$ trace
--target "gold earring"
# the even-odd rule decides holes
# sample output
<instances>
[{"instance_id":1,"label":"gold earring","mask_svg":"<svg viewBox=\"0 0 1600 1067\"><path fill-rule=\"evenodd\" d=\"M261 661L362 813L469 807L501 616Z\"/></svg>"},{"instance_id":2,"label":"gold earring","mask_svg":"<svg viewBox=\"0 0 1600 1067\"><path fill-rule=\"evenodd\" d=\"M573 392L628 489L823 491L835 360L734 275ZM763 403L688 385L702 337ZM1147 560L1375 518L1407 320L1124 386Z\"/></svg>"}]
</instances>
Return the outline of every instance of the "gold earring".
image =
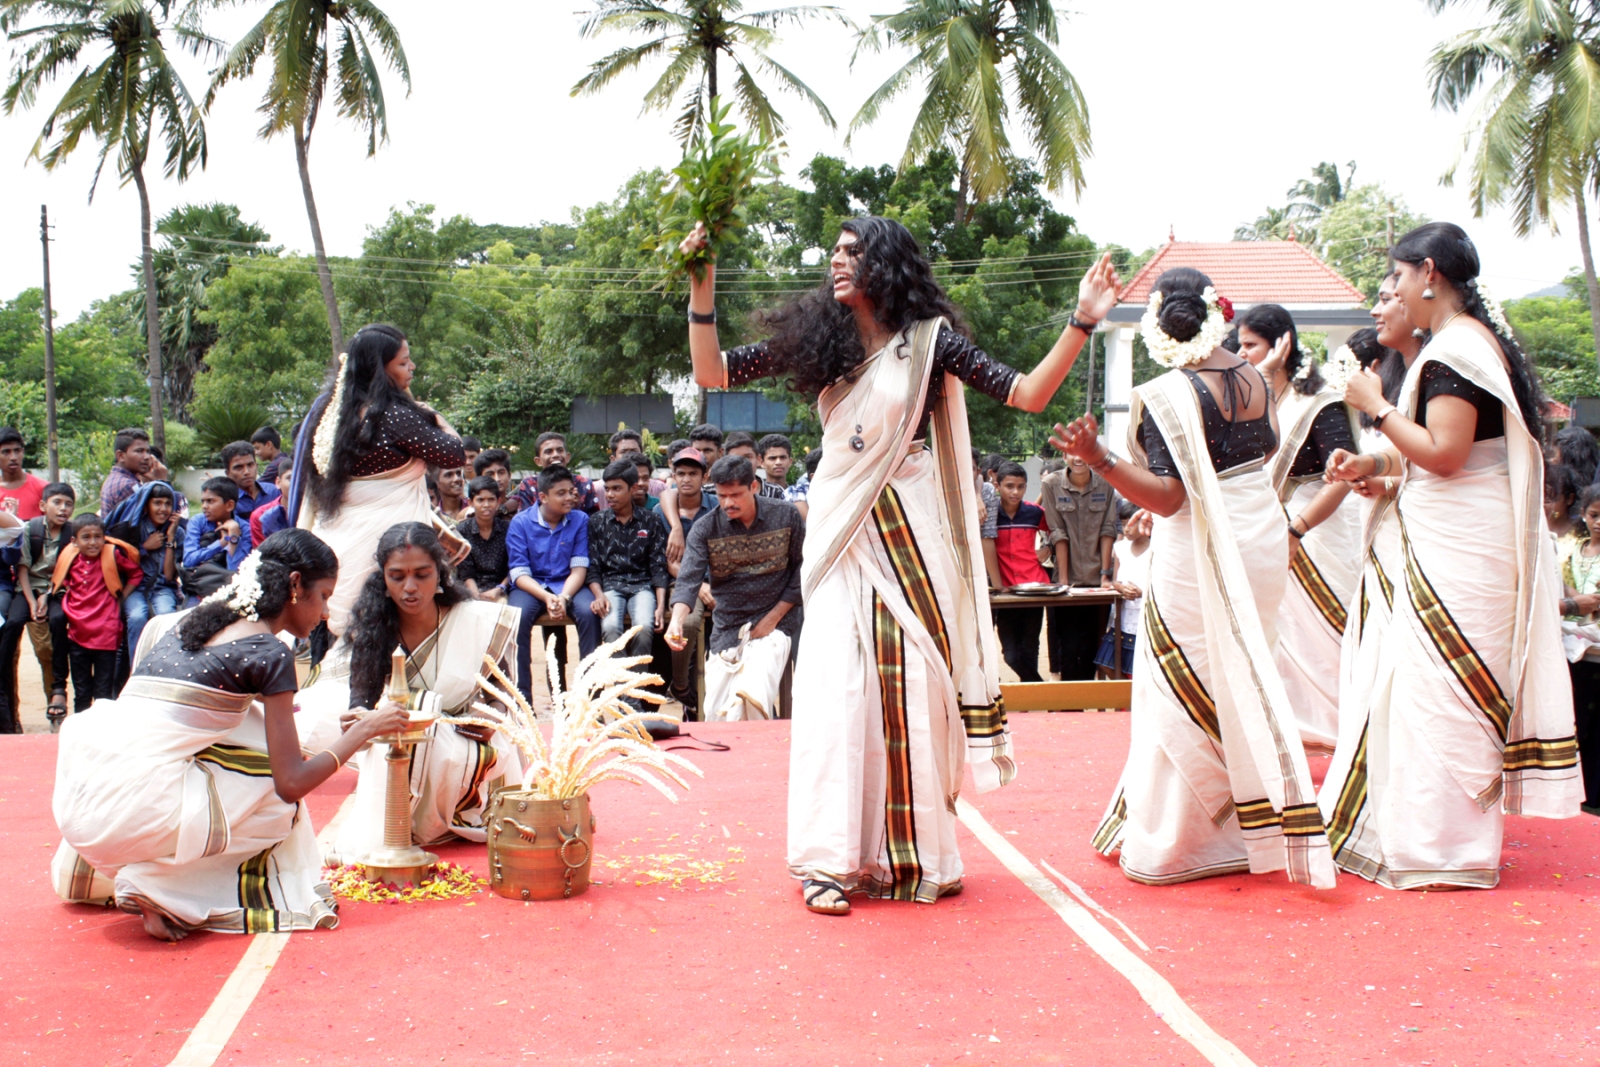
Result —
<instances>
[{"instance_id":1,"label":"gold earring","mask_svg":"<svg viewBox=\"0 0 1600 1067\"><path fill-rule=\"evenodd\" d=\"M298 595L295 591L292 595L291 604L298 604Z\"/></svg>"}]
</instances>

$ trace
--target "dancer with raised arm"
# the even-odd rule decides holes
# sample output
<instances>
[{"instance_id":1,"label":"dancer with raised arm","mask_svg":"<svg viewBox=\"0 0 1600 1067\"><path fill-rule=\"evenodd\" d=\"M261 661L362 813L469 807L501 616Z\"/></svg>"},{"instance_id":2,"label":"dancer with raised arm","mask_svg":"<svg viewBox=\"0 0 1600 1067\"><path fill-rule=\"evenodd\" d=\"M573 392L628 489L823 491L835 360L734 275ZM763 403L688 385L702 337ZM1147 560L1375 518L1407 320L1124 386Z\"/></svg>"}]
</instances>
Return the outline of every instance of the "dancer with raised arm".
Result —
<instances>
[{"instance_id":1,"label":"dancer with raised arm","mask_svg":"<svg viewBox=\"0 0 1600 1067\"><path fill-rule=\"evenodd\" d=\"M963 869L956 842L955 802L969 761L979 792L998 787L1014 777L1009 734L999 699L998 666L977 526L978 513L962 383L1024 410L1041 411L1057 390L1094 325L1115 305L1120 287L1106 255L1083 278L1076 313L1039 366L1025 375L978 350L909 231L895 221L865 216L844 222L821 287L762 319L771 332L768 341L723 352L716 341L713 267L692 285L689 334L696 379L703 387L722 388L773 375L787 376L791 389L817 398L823 426L823 458L811 488L802 583L807 622L795 676L789 795L789 866L811 911L847 914L852 893L927 903L960 890ZM685 252L705 246L700 227L684 243Z\"/></svg>"},{"instance_id":2,"label":"dancer with raised arm","mask_svg":"<svg viewBox=\"0 0 1600 1067\"><path fill-rule=\"evenodd\" d=\"M1258 304L1239 315L1240 355L1259 368L1272 388L1281 435L1280 446L1266 470L1289 518L1291 578L1280 609L1276 659L1306 751L1331 755L1338 736L1340 646L1347 623L1347 606L1360 578L1359 508L1346 502L1350 487L1345 483L1328 483L1322 478L1328 458L1338 449L1356 450L1353 429L1342 391L1328 387L1312 356L1301 348L1293 318L1287 310L1275 304ZM1282 359L1271 359L1274 345L1280 345Z\"/></svg>"},{"instance_id":3,"label":"dancer with raised arm","mask_svg":"<svg viewBox=\"0 0 1600 1067\"><path fill-rule=\"evenodd\" d=\"M1551 541L1544 528L1540 390L1509 326L1478 287L1479 255L1465 231L1450 223L1429 223L1406 234L1393 249L1395 295L1413 326L1432 336L1409 369L1397 403L1384 398L1380 377L1366 370L1346 387L1349 403L1370 415L1388 446L1372 454L1339 453L1329 462L1329 479L1400 478L1396 504L1404 576L1394 576L1393 613L1365 713L1347 717L1321 798L1337 863L1345 869L1391 888L1492 887L1498 883L1505 813L1561 818L1578 814L1581 800L1570 681L1563 659L1558 616L1560 585Z\"/></svg>"},{"instance_id":4,"label":"dancer with raised arm","mask_svg":"<svg viewBox=\"0 0 1600 1067\"><path fill-rule=\"evenodd\" d=\"M375 566L371 550L385 530L399 521L434 522L426 485L426 466L461 467L466 459L459 435L435 411L411 397L410 386L415 370L406 336L394 326L375 324L364 327L351 339L329 393L314 404L301 433L291 505L297 505L296 524L319 535L333 548L342 563L338 586L330 603L329 630L334 637L342 635L359 591Z\"/></svg>"},{"instance_id":5,"label":"dancer with raised arm","mask_svg":"<svg viewBox=\"0 0 1600 1067\"><path fill-rule=\"evenodd\" d=\"M53 807L63 839L51 871L58 894L68 901L102 904L112 899L124 911L142 914L150 936L176 941L199 929L236 933L284 932L336 926L335 903L322 875L314 831L302 798L327 779L373 737L403 728L408 714L396 705L358 719L305 759L294 724L295 671L293 654L277 633L305 637L326 617L339 565L329 546L306 531L275 533L241 565L230 583L190 612L156 617L146 626L130 679L118 699L100 701L62 724Z\"/></svg>"},{"instance_id":6,"label":"dancer with raised arm","mask_svg":"<svg viewBox=\"0 0 1600 1067\"><path fill-rule=\"evenodd\" d=\"M1083 456L1121 495L1156 514L1134 674L1129 759L1092 845L1106 856L1119 849L1121 869L1129 879L1157 886L1245 870L1257 873L1286 870L1291 880L1325 889L1334 885L1335 874L1298 729L1274 659L1275 628L1288 577L1289 538L1282 506L1264 466L1278 448L1276 413L1267 384L1255 367L1223 347L1232 308L1199 271L1181 268L1165 272L1157 282L1140 329L1152 358L1173 370L1133 390L1128 448L1138 461L1122 462L1099 440L1093 415L1057 429L1051 443L1066 454Z\"/></svg>"}]
</instances>

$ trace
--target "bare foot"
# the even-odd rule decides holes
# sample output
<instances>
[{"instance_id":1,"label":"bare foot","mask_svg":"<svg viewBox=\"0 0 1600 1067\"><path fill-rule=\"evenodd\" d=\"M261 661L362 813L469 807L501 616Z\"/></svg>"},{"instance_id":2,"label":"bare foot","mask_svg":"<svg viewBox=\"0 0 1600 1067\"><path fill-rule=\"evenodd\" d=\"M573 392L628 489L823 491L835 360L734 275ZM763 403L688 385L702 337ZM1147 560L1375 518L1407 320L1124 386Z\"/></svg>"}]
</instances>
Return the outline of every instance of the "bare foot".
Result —
<instances>
[{"instance_id":1,"label":"bare foot","mask_svg":"<svg viewBox=\"0 0 1600 1067\"><path fill-rule=\"evenodd\" d=\"M187 934L186 930L168 923L160 913L145 905L141 905L144 929L153 938L174 943L185 938Z\"/></svg>"}]
</instances>

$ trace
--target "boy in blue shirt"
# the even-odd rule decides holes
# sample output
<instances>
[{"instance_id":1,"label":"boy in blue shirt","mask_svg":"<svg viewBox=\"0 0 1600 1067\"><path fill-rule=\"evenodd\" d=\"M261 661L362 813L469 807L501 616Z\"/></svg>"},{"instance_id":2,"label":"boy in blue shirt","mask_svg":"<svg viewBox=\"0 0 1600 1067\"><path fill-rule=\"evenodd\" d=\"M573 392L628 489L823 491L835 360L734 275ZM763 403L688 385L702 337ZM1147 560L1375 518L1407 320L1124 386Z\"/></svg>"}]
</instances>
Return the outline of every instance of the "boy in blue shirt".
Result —
<instances>
[{"instance_id":1,"label":"boy in blue shirt","mask_svg":"<svg viewBox=\"0 0 1600 1067\"><path fill-rule=\"evenodd\" d=\"M537 619L544 613L563 624L555 628L557 662L566 663L565 624L577 626L581 655L586 656L599 645L600 619L592 611L593 595L584 585L588 567L588 515L574 512L579 494L571 470L555 463L543 468L538 478L539 504L519 512L512 520L507 532L507 553L512 585L507 603L521 612L518 636L518 684L524 696L532 701L531 658L531 633Z\"/></svg>"},{"instance_id":2,"label":"boy in blue shirt","mask_svg":"<svg viewBox=\"0 0 1600 1067\"><path fill-rule=\"evenodd\" d=\"M208 563L224 562L228 571L236 571L253 547L248 524L241 524L234 516L239 493L237 485L227 477L213 477L203 484L200 502L201 516L189 519L184 539L183 562L186 571ZM192 597L201 591L185 589Z\"/></svg>"}]
</instances>

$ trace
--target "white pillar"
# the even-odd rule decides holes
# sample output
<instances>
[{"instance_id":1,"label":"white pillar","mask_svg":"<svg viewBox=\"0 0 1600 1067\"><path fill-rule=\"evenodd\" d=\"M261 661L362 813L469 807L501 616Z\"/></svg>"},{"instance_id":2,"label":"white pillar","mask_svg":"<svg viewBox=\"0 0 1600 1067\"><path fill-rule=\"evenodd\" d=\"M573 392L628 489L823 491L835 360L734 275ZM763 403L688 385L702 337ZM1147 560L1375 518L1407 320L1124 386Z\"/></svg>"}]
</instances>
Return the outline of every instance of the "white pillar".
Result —
<instances>
[{"instance_id":1,"label":"white pillar","mask_svg":"<svg viewBox=\"0 0 1600 1067\"><path fill-rule=\"evenodd\" d=\"M1325 334L1327 354L1330 358L1342 345L1346 344L1350 336L1354 332L1354 328L1344 327L1335 327L1327 330Z\"/></svg>"},{"instance_id":2,"label":"white pillar","mask_svg":"<svg viewBox=\"0 0 1600 1067\"><path fill-rule=\"evenodd\" d=\"M1120 456L1126 457L1126 444L1128 429L1128 406L1131 399L1134 357L1135 325L1118 325L1112 331L1105 346L1104 404L1105 414L1102 434L1111 450Z\"/></svg>"}]
</instances>

